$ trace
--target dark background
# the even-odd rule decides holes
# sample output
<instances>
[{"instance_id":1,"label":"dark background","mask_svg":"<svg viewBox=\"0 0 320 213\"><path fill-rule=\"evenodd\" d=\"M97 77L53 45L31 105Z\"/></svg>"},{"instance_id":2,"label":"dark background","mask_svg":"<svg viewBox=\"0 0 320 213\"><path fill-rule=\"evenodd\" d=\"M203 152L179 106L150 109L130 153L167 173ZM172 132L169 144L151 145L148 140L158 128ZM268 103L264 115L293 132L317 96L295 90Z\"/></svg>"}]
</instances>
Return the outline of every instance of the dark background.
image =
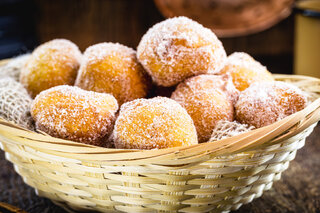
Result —
<instances>
[{"instance_id":1,"label":"dark background","mask_svg":"<svg viewBox=\"0 0 320 213\"><path fill-rule=\"evenodd\" d=\"M0 58L7 58L18 55L31 50L40 43L56 38L66 38L76 43L83 52L89 46L96 43L108 41L121 43L131 47L136 48L143 34L154 24L164 19L152 0L39 0L0 0ZM294 19L292 15L273 27L265 31L256 34L234 38L229 38L221 39L228 54L237 51L243 51L249 53L263 64L267 66L271 72L278 73L292 73L292 68Z\"/></svg>"}]
</instances>

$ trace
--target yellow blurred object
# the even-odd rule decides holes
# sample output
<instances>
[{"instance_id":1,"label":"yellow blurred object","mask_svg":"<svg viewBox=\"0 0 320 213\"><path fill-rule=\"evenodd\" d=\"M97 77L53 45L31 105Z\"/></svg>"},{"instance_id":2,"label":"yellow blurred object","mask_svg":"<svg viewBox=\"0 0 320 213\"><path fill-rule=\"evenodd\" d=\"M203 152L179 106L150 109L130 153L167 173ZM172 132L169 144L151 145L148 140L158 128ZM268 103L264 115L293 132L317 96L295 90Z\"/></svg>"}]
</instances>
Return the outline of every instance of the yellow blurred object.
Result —
<instances>
[{"instance_id":1,"label":"yellow blurred object","mask_svg":"<svg viewBox=\"0 0 320 213\"><path fill-rule=\"evenodd\" d=\"M312 76L316 77L320 77L320 0L309 0L297 2L296 8L297 6L297 13L295 19L295 35L294 66L294 70L295 74L300 74Z\"/></svg>"}]
</instances>

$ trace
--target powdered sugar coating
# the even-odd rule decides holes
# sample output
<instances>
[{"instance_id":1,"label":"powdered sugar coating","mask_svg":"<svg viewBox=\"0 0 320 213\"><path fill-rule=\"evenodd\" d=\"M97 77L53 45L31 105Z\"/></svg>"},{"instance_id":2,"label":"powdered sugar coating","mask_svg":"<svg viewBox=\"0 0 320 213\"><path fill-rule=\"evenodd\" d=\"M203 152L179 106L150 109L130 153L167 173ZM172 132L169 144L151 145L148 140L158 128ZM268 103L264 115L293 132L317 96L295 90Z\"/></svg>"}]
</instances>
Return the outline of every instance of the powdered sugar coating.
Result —
<instances>
[{"instance_id":1,"label":"powdered sugar coating","mask_svg":"<svg viewBox=\"0 0 320 213\"><path fill-rule=\"evenodd\" d=\"M232 101L232 96L229 96L226 86L226 83L221 76L209 75L200 75L188 79L178 85L176 89L172 94L171 98L181 104L187 111L193 120L198 134L199 142L205 142L210 138L212 131L217 123L222 120L232 121L234 116L234 111Z\"/></svg>"},{"instance_id":2,"label":"powdered sugar coating","mask_svg":"<svg viewBox=\"0 0 320 213\"><path fill-rule=\"evenodd\" d=\"M31 96L34 97L42 91L55 86L60 85L73 85L75 80L80 63L82 55L77 46L72 42L65 39L55 39L41 45L35 49L32 53L31 57L21 71L20 81L25 87L28 91Z\"/></svg>"},{"instance_id":3,"label":"powdered sugar coating","mask_svg":"<svg viewBox=\"0 0 320 213\"><path fill-rule=\"evenodd\" d=\"M119 105L123 104L125 102L144 97L147 95L149 86L151 83L147 77L147 75L142 67L137 60L136 53L133 49L117 43L99 43L86 49L83 59L76 81L75 85L83 89L99 92L109 93L115 96L118 101Z\"/></svg>"},{"instance_id":4,"label":"powdered sugar coating","mask_svg":"<svg viewBox=\"0 0 320 213\"><path fill-rule=\"evenodd\" d=\"M19 81L20 74L21 70L29 59L31 55L32 54L24 54L11 59L10 60L6 65L0 67L0 78L3 77L10 77L16 80L17 81Z\"/></svg>"},{"instance_id":5,"label":"powdered sugar coating","mask_svg":"<svg viewBox=\"0 0 320 213\"><path fill-rule=\"evenodd\" d=\"M187 78L195 75L209 73L217 73L224 66L226 59L226 54L222 44L211 30L202 26L202 25L185 17L176 17L161 22L153 26L142 38L137 48L137 56L140 62L151 76L153 80L157 85L164 86L173 86Z\"/></svg>"},{"instance_id":6,"label":"powdered sugar coating","mask_svg":"<svg viewBox=\"0 0 320 213\"><path fill-rule=\"evenodd\" d=\"M116 121L114 131L114 140L116 148L139 149L159 149L180 146L184 146L198 144L196 131L192 120L184 108L179 105L178 103L171 99L163 97L156 97L151 99L138 99L126 103L121 106L119 117Z\"/></svg>"},{"instance_id":7,"label":"powdered sugar coating","mask_svg":"<svg viewBox=\"0 0 320 213\"><path fill-rule=\"evenodd\" d=\"M275 81L273 82L264 82L254 83L247 89L240 94L239 99L235 106L236 114L236 119L242 123L245 123L256 127L257 128L265 126L271 124L305 108L308 102L307 97L300 89L293 85L283 82Z\"/></svg>"},{"instance_id":8,"label":"powdered sugar coating","mask_svg":"<svg viewBox=\"0 0 320 213\"><path fill-rule=\"evenodd\" d=\"M32 116L35 120L37 129L41 130L52 136L100 146L107 146L107 136L111 133L113 125L115 114L118 108L117 100L112 95L103 93L99 93L83 90L77 87L64 85L62 86L57 86L44 91L39 94L32 103L31 112Z\"/></svg>"},{"instance_id":9,"label":"powdered sugar coating","mask_svg":"<svg viewBox=\"0 0 320 213\"><path fill-rule=\"evenodd\" d=\"M0 78L0 117L4 118L5 120L14 122L14 123L30 130L34 130L34 126L33 121L30 114L30 108L32 101L31 97L28 94L25 88L18 82L14 79L10 77L6 77L4 78Z\"/></svg>"},{"instance_id":10,"label":"powdered sugar coating","mask_svg":"<svg viewBox=\"0 0 320 213\"><path fill-rule=\"evenodd\" d=\"M266 67L262 65L258 62L254 60L251 56L246 53L240 52L236 52L228 56L227 62L225 66L220 73L223 74L229 74L232 78L233 82L235 86L238 90L242 91L249 87L253 82L275 81L271 74Z\"/></svg>"}]
</instances>

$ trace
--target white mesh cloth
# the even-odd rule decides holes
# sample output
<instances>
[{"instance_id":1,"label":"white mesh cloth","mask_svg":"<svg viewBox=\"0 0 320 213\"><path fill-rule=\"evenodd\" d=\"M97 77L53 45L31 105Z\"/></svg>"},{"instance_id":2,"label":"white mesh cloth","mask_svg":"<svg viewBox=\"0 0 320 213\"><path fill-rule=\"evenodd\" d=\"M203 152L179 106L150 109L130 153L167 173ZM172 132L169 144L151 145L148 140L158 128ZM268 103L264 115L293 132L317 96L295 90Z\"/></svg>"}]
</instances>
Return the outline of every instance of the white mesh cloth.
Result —
<instances>
[{"instance_id":1,"label":"white mesh cloth","mask_svg":"<svg viewBox=\"0 0 320 213\"><path fill-rule=\"evenodd\" d=\"M28 129L33 130L34 128L32 119L30 113L30 107L32 100L23 86L23 85L16 81L10 77L0 78L0 117L17 124Z\"/></svg>"},{"instance_id":2,"label":"white mesh cloth","mask_svg":"<svg viewBox=\"0 0 320 213\"><path fill-rule=\"evenodd\" d=\"M210 139L209 142L211 142L221 140L230 137L238 135L242 133L244 133L254 129L254 127L246 124L242 124L236 121L231 122L229 121L219 121L214 129Z\"/></svg>"},{"instance_id":3,"label":"white mesh cloth","mask_svg":"<svg viewBox=\"0 0 320 213\"><path fill-rule=\"evenodd\" d=\"M6 65L0 67L0 78L5 77L11 77L17 81L19 81L19 78L22 67L23 67L31 55L32 54L25 54L20 56L19 56L10 60Z\"/></svg>"}]
</instances>

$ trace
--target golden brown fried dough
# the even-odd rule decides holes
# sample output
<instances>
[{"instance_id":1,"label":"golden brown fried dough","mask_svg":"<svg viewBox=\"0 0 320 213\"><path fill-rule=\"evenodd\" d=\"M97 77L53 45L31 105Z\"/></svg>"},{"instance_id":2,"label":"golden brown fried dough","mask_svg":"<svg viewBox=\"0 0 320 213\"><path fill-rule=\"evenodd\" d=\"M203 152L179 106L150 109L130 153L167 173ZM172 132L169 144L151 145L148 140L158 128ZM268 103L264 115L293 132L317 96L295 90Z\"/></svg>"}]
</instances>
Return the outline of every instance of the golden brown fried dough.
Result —
<instances>
[{"instance_id":1,"label":"golden brown fried dough","mask_svg":"<svg viewBox=\"0 0 320 213\"><path fill-rule=\"evenodd\" d=\"M137 56L140 62L141 63L157 85L169 87L177 84L187 78L195 75L209 73L216 73L223 67L226 60L226 54L222 44L211 30L204 27L200 24L185 17L176 17L161 22L155 25L144 35L137 48Z\"/></svg>"},{"instance_id":2,"label":"golden brown fried dough","mask_svg":"<svg viewBox=\"0 0 320 213\"><path fill-rule=\"evenodd\" d=\"M63 39L55 39L45 43L36 48L21 71L20 77L20 81L25 87L33 98L42 91L58 85L73 85L75 81L78 69L80 65L81 53L76 45L70 41Z\"/></svg>"},{"instance_id":3,"label":"golden brown fried dough","mask_svg":"<svg viewBox=\"0 0 320 213\"><path fill-rule=\"evenodd\" d=\"M150 80L142 67L137 60L136 53L133 49L117 43L100 43L87 48L84 54L83 61L81 65L75 85L83 89L92 91L109 93L114 95L120 105L128 101L134 100L134 99L146 97L149 88L151 84Z\"/></svg>"},{"instance_id":4,"label":"golden brown fried dough","mask_svg":"<svg viewBox=\"0 0 320 213\"><path fill-rule=\"evenodd\" d=\"M226 86L227 82L224 81L222 77L213 75L200 75L188 79L178 85L176 89L172 94L171 98L175 100L183 106L187 111L193 120L198 134L199 142L205 142L209 139L216 124L221 120L232 121L234 116L233 101L232 96L228 94L230 91Z\"/></svg>"},{"instance_id":5,"label":"golden brown fried dough","mask_svg":"<svg viewBox=\"0 0 320 213\"><path fill-rule=\"evenodd\" d=\"M236 88L240 91L242 91L249 87L252 83L259 82L270 81L274 81L274 79L271 73L263 66L258 62L254 60L251 56L245 53L239 52L237 52L232 54L228 57L227 62L225 66L221 71L220 73L223 74L227 74L231 76L234 84Z\"/></svg>"},{"instance_id":6,"label":"golden brown fried dough","mask_svg":"<svg viewBox=\"0 0 320 213\"><path fill-rule=\"evenodd\" d=\"M99 93L83 90L77 87L64 85L65 86L57 86L41 92L34 100L31 109L31 114L36 123L36 127L52 136L98 146L108 146L107 141L107 137L112 131L115 116L118 106L116 99L111 94Z\"/></svg>"},{"instance_id":7,"label":"golden brown fried dough","mask_svg":"<svg viewBox=\"0 0 320 213\"><path fill-rule=\"evenodd\" d=\"M240 94L239 99L235 106L236 112L236 118L239 122L251 125L257 128L265 126L271 124L305 108L308 102L306 95L298 88L293 85L283 82L276 81L272 82L266 82L254 83L248 88Z\"/></svg>"},{"instance_id":8,"label":"golden brown fried dough","mask_svg":"<svg viewBox=\"0 0 320 213\"><path fill-rule=\"evenodd\" d=\"M183 107L181 107L178 103L171 99L163 97L158 97L150 99L138 99L128 102L121 106L120 113L116 121L114 131L114 140L116 148L137 149L158 149L197 144L198 142L195 127L191 118Z\"/></svg>"}]
</instances>

